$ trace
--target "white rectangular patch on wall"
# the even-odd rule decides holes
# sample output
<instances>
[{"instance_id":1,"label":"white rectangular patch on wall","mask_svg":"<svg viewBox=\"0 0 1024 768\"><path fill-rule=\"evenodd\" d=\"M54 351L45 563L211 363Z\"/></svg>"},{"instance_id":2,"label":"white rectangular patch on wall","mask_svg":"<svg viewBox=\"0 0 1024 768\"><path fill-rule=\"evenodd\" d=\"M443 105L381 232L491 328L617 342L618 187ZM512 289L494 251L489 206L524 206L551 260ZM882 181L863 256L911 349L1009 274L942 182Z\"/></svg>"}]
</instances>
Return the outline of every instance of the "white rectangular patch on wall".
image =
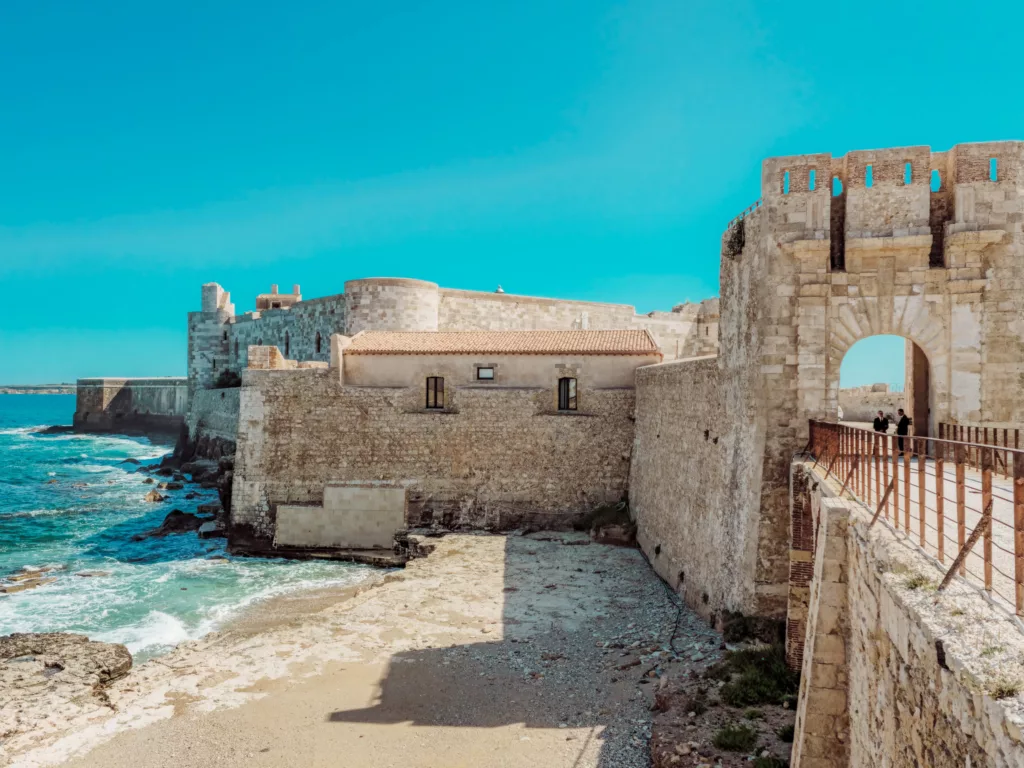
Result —
<instances>
[{"instance_id":1,"label":"white rectangular patch on wall","mask_svg":"<svg viewBox=\"0 0 1024 768\"><path fill-rule=\"evenodd\" d=\"M392 549L395 534L406 527L406 489L366 484L328 483L324 488L324 506L278 505L273 545L285 547L356 549Z\"/></svg>"}]
</instances>

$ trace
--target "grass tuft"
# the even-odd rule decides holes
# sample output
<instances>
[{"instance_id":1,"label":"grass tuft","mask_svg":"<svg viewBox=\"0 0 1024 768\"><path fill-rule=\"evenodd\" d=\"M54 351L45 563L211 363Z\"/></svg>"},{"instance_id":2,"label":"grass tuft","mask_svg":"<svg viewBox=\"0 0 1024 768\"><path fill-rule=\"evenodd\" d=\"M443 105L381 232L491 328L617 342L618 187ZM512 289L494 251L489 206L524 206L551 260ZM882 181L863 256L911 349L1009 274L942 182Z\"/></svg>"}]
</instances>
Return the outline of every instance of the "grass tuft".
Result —
<instances>
[{"instance_id":1,"label":"grass tuft","mask_svg":"<svg viewBox=\"0 0 1024 768\"><path fill-rule=\"evenodd\" d=\"M992 697L996 699L1002 699L1011 698L1017 695L1021 690L1021 683L1016 680L1003 678L995 680L989 692Z\"/></svg>"},{"instance_id":2,"label":"grass tuft","mask_svg":"<svg viewBox=\"0 0 1024 768\"><path fill-rule=\"evenodd\" d=\"M757 731L746 725L729 725L716 732L713 738L713 745L720 749L736 752L751 752L757 743Z\"/></svg>"},{"instance_id":3,"label":"grass tuft","mask_svg":"<svg viewBox=\"0 0 1024 768\"><path fill-rule=\"evenodd\" d=\"M705 676L727 682L721 689L721 700L729 706L746 707L762 704L780 704L798 691L799 676L787 667L783 645L774 645L766 648L741 650L729 652L723 660L708 670Z\"/></svg>"},{"instance_id":4,"label":"grass tuft","mask_svg":"<svg viewBox=\"0 0 1024 768\"><path fill-rule=\"evenodd\" d=\"M776 734L779 739L785 743L791 743L794 741L795 731L795 725L791 724L781 727L776 730Z\"/></svg>"},{"instance_id":5,"label":"grass tuft","mask_svg":"<svg viewBox=\"0 0 1024 768\"><path fill-rule=\"evenodd\" d=\"M767 757L758 757L752 762L753 768L788 768L790 762L774 756L769 756Z\"/></svg>"}]
</instances>

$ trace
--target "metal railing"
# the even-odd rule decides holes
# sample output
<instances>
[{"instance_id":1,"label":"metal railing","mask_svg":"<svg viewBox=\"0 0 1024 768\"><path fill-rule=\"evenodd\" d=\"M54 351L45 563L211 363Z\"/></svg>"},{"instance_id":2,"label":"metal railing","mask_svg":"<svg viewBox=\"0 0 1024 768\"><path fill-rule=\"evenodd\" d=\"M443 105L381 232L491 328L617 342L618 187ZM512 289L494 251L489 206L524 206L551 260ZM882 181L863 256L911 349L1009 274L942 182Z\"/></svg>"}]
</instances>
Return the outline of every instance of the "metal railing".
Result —
<instances>
[{"instance_id":1,"label":"metal railing","mask_svg":"<svg viewBox=\"0 0 1024 768\"><path fill-rule=\"evenodd\" d=\"M989 596L1003 601L1019 616L1024 616L1024 450L951 439L888 435L836 423L811 420L808 448L817 465L842 484L840 494L849 493L875 510L872 524L882 519L948 568L940 590L957 574L983 587ZM995 477L1001 465L1005 480Z\"/></svg>"},{"instance_id":2,"label":"metal railing","mask_svg":"<svg viewBox=\"0 0 1024 768\"><path fill-rule=\"evenodd\" d=\"M994 457L995 462L994 471L1008 478L1012 473L1012 465L1011 450L1021 449L1021 437L1019 428L983 427L944 423L939 423L939 439L989 446L1003 450L997 450ZM969 450L967 459L970 467L981 469L980 458L977 451Z\"/></svg>"}]
</instances>

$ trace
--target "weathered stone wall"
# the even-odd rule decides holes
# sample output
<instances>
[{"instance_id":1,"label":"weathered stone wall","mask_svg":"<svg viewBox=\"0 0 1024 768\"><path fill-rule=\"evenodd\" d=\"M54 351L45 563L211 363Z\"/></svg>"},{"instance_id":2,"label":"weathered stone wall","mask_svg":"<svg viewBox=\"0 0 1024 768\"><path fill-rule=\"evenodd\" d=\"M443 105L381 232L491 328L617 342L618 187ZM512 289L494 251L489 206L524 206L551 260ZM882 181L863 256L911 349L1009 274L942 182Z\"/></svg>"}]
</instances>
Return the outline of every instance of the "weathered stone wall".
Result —
<instances>
[{"instance_id":1,"label":"weathered stone wall","mask_svg":"<svg viewBox=\"0 0 1024 768\"><path fill-rule=\"evenodd\" d=\"M638 527L638 542L659 575L682 594L687 603L706 616L723 608L734 610L749 609L753 602L754 581L735 578L735 574L753 572L756 553L757 521L748 515L724 513L726 461L728 446L722 435L730 426L724 415L718 359L711 357L660 364L636 370L636 433L630 472L630 507ZM707 489L701 493L690 492L693 485Z\"/></svg>"},{"instance_id":2,"label":"weathered stone wall","mask_svg":"<svg viewBox=\"0 0 1024 768\"><path fill-rule=\"evenodd\" d=\"M877 384L858 387L844 388L839 391L839 406L843 412L843 420L849 422L872 422L879 410L887 414L895 414L898 408L907 408L907 398L903 392L890 391L887 384Z\"/></svg>"},{"instance_id":3,"label":"weathered stone wall","mask_svg":"<svg viewBox=\"0 0 1024 768\"><path fill-rule=\"evenodd\" d=\"M188 398L188 380L184 378L91 378L78 380L74 426L77 430L95 432L116 432L130 434L164 433L177 435L185 420Z\"/></svg>"},{"instance_id":4,"label":"weathered stone wall","mask_svg":"<svg viewBox=\"0 0 1024 768\"><path fill-rule=\"evenodd\" d=\"M194 394L188 413L187 423L190 440L199 441L203 436L227 441L234 442L237 436L240 388L204 390Z\"/></svg>"},{"instance_id":5,"label":"weathered stone wall","mask_svg":"<svg viewBox=\"0 0 1024 768\"><path fill-rule=\"evenodd\" d=\"M233 492L232 521L236 538L244 536L267 541L273 537L278 504L322 504L325 484L332 481L390 481L409 491L409 525L438 523L450 527L504 529L523 524L563 527L577 514L625 496L633 433L634 394L632 389L588 389L585 380L580 381L580 412L558 414L553 389L521 388L457 387L446 393L446 407L440 411L425 411L421 388L366 388L341 386L337 369L249 370L244 372Z\"/></svg>"},{"instance_id":6,"label":"weathered stone wall","mask_svg":"<svg viewBox=\"0 0 1024 768\"><path fill-rule=\"evenodd\" d=\"M1017 693L1024 681L1024 633L1008 616L958 579L942 594L935 591L945 571L883 522L870 527L870 510L855 501L835 497L837 487L831 488L807 465L794 466L794 476L801 475L816 534L812 581L809 590L805 643L792 763L795 768L826 768L889 766L893 768L961 768L965 766L1019 766L1024 764L1024 708Z\"/></svg>"}]
</instances>

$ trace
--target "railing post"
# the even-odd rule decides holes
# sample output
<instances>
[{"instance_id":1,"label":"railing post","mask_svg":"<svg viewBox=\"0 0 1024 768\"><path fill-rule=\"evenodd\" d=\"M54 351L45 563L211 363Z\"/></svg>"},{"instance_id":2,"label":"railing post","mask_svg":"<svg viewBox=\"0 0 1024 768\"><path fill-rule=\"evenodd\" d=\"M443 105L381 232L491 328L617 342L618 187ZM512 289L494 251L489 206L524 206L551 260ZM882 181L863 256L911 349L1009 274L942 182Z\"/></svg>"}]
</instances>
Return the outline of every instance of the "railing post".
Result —
<instances>
[{"instance_id":1,"label":"railing post","mask_svg":"<svg viewBox=\"0 0 1024 768\"><path fill-rule=\"evenodd\" d=\"M1024 616L1024 453L1016 452L1013 457L1014 538L1015 548L1015 575L1016 613Z\"/></svg>"},{"instance_id":2,"label":"railing post","mask_svg":"<svg viewBox=\"0 0 1024 768\"><path fill-rule=\"evenodd\" d=\"M937 524L937 537L938 557L940 564L944 564L944 466L946 443L941 440L936 443L935 473Z\"/></svg>"},{"instance_id":3,"label":"railing post","mask_svg":"<svg viewBox=\"0 0 1024 768\"><path fill-rule=\"evenodd\" d=\"M875 489L875 502L877 503L881 497L881 485L880 476L879 453L880 453L879 446L880 441L878 433L872 433L872 440L874 461Z\"/></svg>"},{"instance_id":4,"label":"railing post","mask_svg":"<svg viewBox=\"0 0 1024 768\"><path fill-rule=\"evenodd\" d=\"M894 526L898 531L899 527L900 500L899 497L899 477L898 442L897 437L891 436L891 455L893 474L893 518Z\"/></svg>"},{"instance_id":5,"label":"railing post","mask_svg":"<svg viewBox=\"0 0 1024 768\"><path fill-rule=\"evenodd\" d=\"M966 509L965 464L967 460L967 448L959 443L955 448L956 476L956 491L958 538L958 550L962 550L966 542ZM965 574L966 570L965 565L961 562L960 569L961 576Z\"/></svg>"},{"instance_id":6,"label":"railing post","mask_svg":"<svg viewBox=\"0 0 1024 768\"><path fill-rule=\"evenodd\" d=\"M980 455L982 478L982 509L991 509L993 502L992 478L993 472L993 458L994 448L983 448ZM992 525L988 525L983 535L984 585L987 592L991 593L993 588L992 537Z\"/></svg>"},{"instance_id":7,"label":"railing post","mask_svg":"<svg viewBox=\"0 0 1024 768\"><path fill-rule=\"evenodd\" d=\"M901 457L903 461L904 477L904 503L905 531L909 537L911 530L911 439L909 436L905 436Z\"/></svg>"},{"instance_id":8,"label":"railing post","mask_svg":"<svg viewBox=\"0 0 1024 768\"><path fill-rule=\"evenodd\" d=\"M926 514L926 465L927 441L921 438L914 438L914 444L917 449L918 473L919 513L920 537L920 545L924 550L926 546L926 528L925 524Z\"/></svg>"}]
</instances>

